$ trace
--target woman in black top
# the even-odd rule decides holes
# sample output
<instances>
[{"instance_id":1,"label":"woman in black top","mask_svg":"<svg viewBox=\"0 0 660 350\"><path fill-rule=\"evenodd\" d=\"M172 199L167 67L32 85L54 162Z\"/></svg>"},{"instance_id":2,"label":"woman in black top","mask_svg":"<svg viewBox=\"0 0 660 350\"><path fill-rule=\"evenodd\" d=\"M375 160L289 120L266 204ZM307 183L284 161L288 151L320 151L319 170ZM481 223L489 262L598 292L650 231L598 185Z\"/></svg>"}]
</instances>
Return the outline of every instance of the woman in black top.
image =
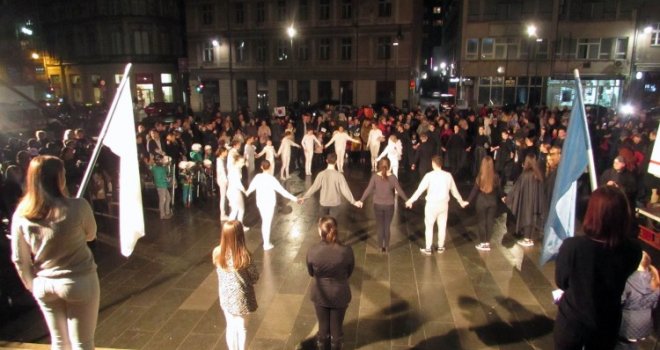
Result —
<instances>
[{"instance_id":1,"label":"woman in black top","mask_svg":"<svg viewBox=\"0 0 660 350\"><path fill-rule=\"evenodd\" d=\"M390 227L394 212L394 201L396 195L400 196L404 201L408 201L408 196L404 192L399 183L396 176L389 172L390 162L388 158L381 158L377 164L377 173L372 174L370 181L359 202L359 207L361 207L363 201L373 192L373 202L374 212L378 228L379 243L383 254L389 250L390 232Z\"/></svg>"},{"instance_id":2,"label":"woman in black top","mask_svg":"<svg viewBox=\"0 0 660 350\"><path fill-rule=\"evenodd\" d=\"M307 265L309 274L314 278L311 288L311 300L314 304L319 326L317 337L317 349L325 349L329 338L332 350L341 350L343 333L342 326L347 307L351 299L351 293L348 279L353 272L354 264L354 254L350 247L342 245L338 238L337 224L335 218L328 216L319 218L319 234L322 240L310 248L307 254Z\"/></svg>"},{"instance_id":3,"label":"woman in black top","mask_svg":"<svg viewBox=\"0 0 660 350\"><path fill-rule=\"evenodd\" d=\"M622 191L612 186L605 186L592 193L583 222L583 229L585 236L571 237L564 240L558 252L555 271L555 283L564 293L560 300L554 328L555 350L587 349L607 350L615 347L622 316L621 297L628 277L636 270L641 257L641 248L628 239L631 219L628 201Z\"/></svg>"},{"instance_id":4,"label":"woman in black top","mask_svg":"<svg viewBox=\"0 0 660 350\"><path fill-rule=\"evenodd\" d=\"M476 203L476 209L478 221L478 231L480 243L475 246L477 250L490 251L490 241L492 234L494 220L497 209L498 201L504 199L505 195L501 188L499 178L495 173L493 159L489 156L484 156L481 162L478 175L473 188L468 199L469 203Z\"/></svg>"}]
</instances>

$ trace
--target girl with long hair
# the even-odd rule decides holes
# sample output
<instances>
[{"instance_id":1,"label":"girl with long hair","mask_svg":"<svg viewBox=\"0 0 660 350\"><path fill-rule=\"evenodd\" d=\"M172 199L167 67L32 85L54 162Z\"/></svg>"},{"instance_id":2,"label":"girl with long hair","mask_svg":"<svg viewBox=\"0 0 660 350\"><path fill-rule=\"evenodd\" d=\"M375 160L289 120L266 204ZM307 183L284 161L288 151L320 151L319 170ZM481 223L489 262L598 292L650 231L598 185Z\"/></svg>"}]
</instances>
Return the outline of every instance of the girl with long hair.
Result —
<instances>
[{"instance_id":1,"label":"girl with long hair","mask_svg":"<svg viewBox=\"0 0 660 350\"><path fill-rule=\"evenodd\" d=\"M349 303L351 299L351 292L348 280L354 270L354 255L351 247L342 245L338 237L338 229L336 219L330 216L324 216L319 219L318 230L321 240L310 248L306 258L309 275L313 278L311 289L311 300L314 304L319 325L316 343L318 349L326 349L329 340L332 349L340 350L342 346L343 332L343 320Z\"/></svg>"},{"instance_id":2,"label":"girl with long hair","mask_svg":"<svg viewBox=\"0 0 660 350\"><path fill-rule=\"evenodd\" d=\"M521 174L516 181L511 192L507 197L506 201L509 208L515 217L516 221L515 233L522 233L524 238L516 242L523 247L530 247L534 245L533 234L536 229L540 229L543 222L542 218L546 212L546 198L543 183L543 175L538 166L538 163L535 155L530 153L525 158Z\"/></svg>"},{"instance_id":3,"label":"girl with long hair","mask_svg":"<svg viewBox=\"0 0 660 350\"><path fill-rule=\"evenodd\" d=\"M621 299L623 308L621 325L619 331L619 339L616 349L630 349L628 350L638 349L637 343L650 335L653 331L653 318L652 314L657 304L660 293L660 276L657 269L652 264L651 256L647 252L642 252L642 258L636 271L628 277Z\"/></svg>"},{"instance_id":4,"label":"girl with long hair","mask_svg":"<svg viewBox=\"0 0 660 350\"><path fill-rule=\"evenodd\" d=\"M59 158L51 156L38 156L31 160L26 176L26 190L13 216L11 234L12 260L24 285L34 296L43 314L49 329L53 349L94 349L94 335L98 317L100 297L100 290L96 264L87 243L95 239L97 227L91 206L85 199L69 198L66 188L64 164Z\"/></svg>"},{"instance_id":5,"label":"girl with long hair","mask_svg":"<svg viewBox=\"0 0 660 350\"><path fill-rule=\"evenodd\" d=\"M394 214L395 200L396 195L407 201L408 197L401 187L395 175L390 172L390 163L389 157L380 159L377 164L377 172L372 175L370 181L359 202L361 207L362 202L373 192L373 207L378 229L378 234L379 244L383 253L387 252L389 248L390 234L390 226Z\"/></svg>"},{"instance_id":6,"label":"girl with long hair","mask_svg":"<svg viewBox=\"0 0 660 350\"><path fill-rule=\"evenodd\" d=\"M498 201L504 199L505 195L501 188L499 178L495 172L493 158L485 155L482 159L478 174L473 188L467 202L475 203L476 207L478 232L480 243L475 246L477 250L490 251L490 240L492 236L493 225L497 209Z\"/></svg>"},{"instance_id":7,"label":"girl with long hair","mask_svg":"<svg viewBox=\"0 0 660 350\"><path fill-rule=\"evenodd\" d=\"M632 218L625 194L619 189L612 186L605 186L598 189L591 194L582 226L584 235L566 238L559 249L556 261L555 276L555 284L564 292L558 303L558 310L554 327L555 350L596 349L600 350L613 349L616 345L622 318L621 298L628 278L637 268L642 256L641 248L629 238Z\"/></svg>"},{"instance_id":8,"label":"girl with long hair","mask_svg":"<svg viewBox=\"0 0 660 350\"><path fill-rule=\"evenodd\" d=\"M259 275L252 261L250 253L246 247L244 231L241 223L235 219L224 223L221 231L220 244L213 249L212 260L218 274L220 306L226 318L226 339L229 350L244 350L246 341L246 327L248 315L258 309L254 285L258 281Z\"/></svg>"}]
</instances>

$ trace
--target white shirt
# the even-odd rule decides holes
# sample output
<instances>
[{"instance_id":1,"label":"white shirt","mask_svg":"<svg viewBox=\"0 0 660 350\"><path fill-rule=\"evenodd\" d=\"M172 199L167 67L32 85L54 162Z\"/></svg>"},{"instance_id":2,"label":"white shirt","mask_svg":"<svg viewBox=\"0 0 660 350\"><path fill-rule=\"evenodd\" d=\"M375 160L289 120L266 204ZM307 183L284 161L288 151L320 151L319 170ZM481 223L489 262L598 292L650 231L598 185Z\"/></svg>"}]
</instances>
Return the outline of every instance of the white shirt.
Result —
<instances>
[{"instance_id":1,"label":"white shirt","mask_svg":"<svg viewBox=\"0 0 660 350\"><path fill-rule=\"evenodd\" d=\"M425 190L427 193L426 198L427 205L448 207L449 197L450 191L454 198L456 198L459 203L463 202L462 196L460 194L450 173L440 169L438 169L430 172L425 175L414 193L410 198L410 202L416 201Z\"/></svg>"},{"instance_id":2,"label":"white shirt","mask_svg":"<svg viewBox=\"0 0 660 350\"><path fill-rule=\"evenodd\" d=\"M347 142L359 143L359 141L352 139L347 133L343 132L336 132L331 139L326 145L326 148L330 146L331 144L335 143L335 149L345 149L346 145L346 141Z\"/></svg>"},{"instance_id":3,"label":"white shirt","mask_svg":"<svg viewBox=\"0 0 660 350\"><path fill-rule=\"evenodd\" d=\"M216 162L216 179L219 186L223 186L222 185L227 183L228 179L227 178L227 174L225 166L226 159L221 157L217 157Z\"/></svg>"},{"instance_id":4,"label":"white shirt","mask_svg":"<svg viewBox=\"0 0 660 350\"><path fill-rule=\"evenodd\" d=\"M256 190L256 198L257 206L275 206L276 202L276 192L288 199L295 202L297 198L283 188L276 178L268 173L263 172L256 175L250 184L248 189L245 195L249 195Z\"/></svg>"},{"instance_id":5,"label":"white shirt","mask_svg":"<svg viewBox=\"0 0 660 350\"><path fill-rule=\"evenodd\" d=\"M295 147L300 148L300 145L297 144L288 137L285 137L281 142L278 152L278 156L283 156L281 155L289 156L291 153L291 147Z\"/></svg>"},{"instance_id":6,"label":"white shirt","mask_svg":"<svg viewBox=\"0 0 660 350\"><path fill-rule=\"evenodd\" d=\"M322 147L322 145L316 137L315 135L311 134L305 134L301 142L302 148L307 152L313 152L315 143L319 145L318 146Z\"/></svg>"},{"instance_id":7,"label":"white shirt","mask_svg":"<svg viewBox=\"0 0 660 350\"><path fill-rule=\"evenodd\" d=\"M397 140L397 142L393 142L389 141L386 147L377 158L376 160L379 160L384 157L387 156L390 161L396 161L400 160L402 153L402 146L400 140Z\"/></svg>"},{"instance_id":8,"label":"white shirt","mask_svg":"<svg viewBox=\"0 0 660 350\"><path fill-rule=\"evenodd\" d=\"M382 131L377 128L373 129L373 128L369 131L367 143L367 147L375 147L376 145L380 146L381 140L383 136Z\"/></svg>"}]
</instances>

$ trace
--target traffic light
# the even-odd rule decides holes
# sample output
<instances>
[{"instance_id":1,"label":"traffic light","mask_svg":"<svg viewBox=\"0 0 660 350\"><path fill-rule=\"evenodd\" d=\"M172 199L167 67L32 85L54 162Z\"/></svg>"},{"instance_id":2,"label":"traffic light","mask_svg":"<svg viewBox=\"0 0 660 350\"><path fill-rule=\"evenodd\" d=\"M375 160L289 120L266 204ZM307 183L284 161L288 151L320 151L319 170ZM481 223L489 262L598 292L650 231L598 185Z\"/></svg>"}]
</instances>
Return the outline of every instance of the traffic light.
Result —
<instances>
[{"instance_id":1,"label":"traffic light","mask_svg":"<svg viewBox=\"0 0 660 350\"><path fill-rule=\"evenodd\" d=\"M196 85L195 90L197 93L201 94L203 92L204 86L204 85L200 83L201 84Z\"/></svg>"}]
</instances>

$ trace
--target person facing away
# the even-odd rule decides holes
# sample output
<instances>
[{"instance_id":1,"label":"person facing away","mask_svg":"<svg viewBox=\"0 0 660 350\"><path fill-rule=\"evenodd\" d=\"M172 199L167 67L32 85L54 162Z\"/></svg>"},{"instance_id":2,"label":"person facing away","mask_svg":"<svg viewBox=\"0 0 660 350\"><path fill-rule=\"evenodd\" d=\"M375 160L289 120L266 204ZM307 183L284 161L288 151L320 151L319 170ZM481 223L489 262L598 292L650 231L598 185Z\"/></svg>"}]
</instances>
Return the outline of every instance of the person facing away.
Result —
<instances>
[{"instance_id":1,"label":"person facing away","mask_svg":"<svg viewBox=\"0 0 660 350\"><path fill-rule=\"evenodd\" d=\"M467 201L470 203L475 203L479 239L480 243L475 246L476 249L483 251L490 251L490 241L492 236L496 212L497 212L498 201L503 200L505 195L501 187L499 179L494 170L494 161L489 155L482 158L478 174L473 188Z\"/></svg>"},{"instance_id":2,"label":"person facing away","mask_svg":"<svg viewBox=\"0 0 660 350\"><path fill-rule=\"evenodd\" d=\"M427 255L432 255L432 249L434 225L437 223L438 227L438 241L437 252L442 254L445 250L444 244L445 242L449 197L450 192L463 208L469 203L462 199L462 197L456 186L452 174L441 169L442 159L439 155L434 155L431 160L433 170L425 175L414 193L406 203L406 208L412 208L413 203L426 191L427 193L426 197L425 214L424 220L425 224L425 247L420 248L421 253Z\"/></svg>"},{"instance_id":3,"label":"person facing away","mask_svg":"<svg viewBox=\"0 0 660 350\"><path fill-rule=\"evenodd\" d=\"M258 281L259 275L252 261L250 253L247 248L242 224L235 219L224 223L221 231L220 244L213 249L212 260L218 276L220 305L226 320L226 339L229 350L245 350L246 340L246 326L249 314L257 310L258 306L254 288L254 284Z\"/></svg>"},{"instance_id":4,"label":"person facing away","mask_svg":"<svg viewBox=\"0 0 660 350\"><path fill-rule=\"evenodd\" d=\"M622 307L622 319L619 331L619 338L615 349L620 350L629 350L638 349L637 343L652 334L653 330L653 311L657 305L658 299L660 295L660 276L657 269L653 266L650 255L646 252L642 252L642 258L636 271L628 277L621 299Z\"/></svg>"},{"instance_id":5,"label":"person facing away","mask_svg":"<svg viewBox=\"0 0 660 350\"><path fill-rule=\"evenodd\" d=\"M582 226L584 235L566 238L561 245L556 259L555 280L556 286L564 292L558 303L558 310L554 327L555 350L597 350L613 349L616 345L622 316L621 297L628 278L637 268L642 256L641 248L629 238L631 216L627 199L622 191L612 186L605 186L598 189L591 194Z\"/></svg>"},{"instance_id":6,"label":"person facing away","mask_svg":"<svg viewBox=\"0 0 660 350\"><path fill-rule=\"evenodd\" d=\"M547 213L545 189L543 183L543 175L538 167L538 163L534 154L528 154L525 158L523 165L521 174L514 184L513 188L506 198L506 202L516 220L515 232L522 234L524 238L516 242L518 244L524 247L530 247L534 245L534 234L536 230L542 229L543 221L543 216Z\"/></svg>"},{"instance_id":7,"label":"person facing away","mask_svg":"<svg viewBox=\"0 0 660 350\"><path fill-rule=\"evenodd\" d=\"M306 260L309 275L314 278L311 285L310 298L314 305L319 326L316 341L317 349L321 350L326 349L329 341L332 350L341 350L343 340L343 320L348 306L351 300L351 292L348 280L353 272L355 261L353 250L350 246L344 246L339 239L337 223L334 217L324 216L319 219L318 230L321 240L310 248L307 253Z\"/></svg>"},{"instance_id":8,"label":"person facing away","mask_svg":"<svg viewBox=\"0 0 660 350\"><path fill-rule=\"evenodd\" d=\"M51 156L38 156L31 160L26 177L26 193L19 203L12 220L11 236L12 260L24 285L34 296L43 314L49 329L53 349L94 349L94 335L98 317L100 298L100 290L96 263L87 242L95 240L97 227L91 206L85 199L69 198L66 189L64 165L59 158Z\"/></svg>"},{"instance_id":9,"label":"person facing away","mask_svg":"<svg viewBox=\"0 0 660 350\"><path fill-rule=\"evenodd\" d=\"M268 172L269 168L272 166L268 160L262 160L261 165L262 172L256 175L250 184L245 194L249 196L252 192L256 191L256 203L262 219L262 225L261 229L263 238L263 246L264 250L269 250L273 248L270 238L271 226L276 204L276 192L284 197L292 201L297 201L297 198L282 187L275 177Z\"/></svg>"},{"instance_id":10,"label":"person facing away","mask_svg":"<svg viewBox=\"0 0 660 350\"><path fill-rule=\"evenodd\" d=\"M326 158L327 168L319 173L315 179L312 185L300 199L301 204L305 200L309 198L315 193L320 190L320 216L331 215L336 216L338 212L338 208L341 203L341 196L354 205L358 205L353 196L347 182L343 175L334 168L337 161L337 155L331 152Z\"/></svg>"}]
</instances>

